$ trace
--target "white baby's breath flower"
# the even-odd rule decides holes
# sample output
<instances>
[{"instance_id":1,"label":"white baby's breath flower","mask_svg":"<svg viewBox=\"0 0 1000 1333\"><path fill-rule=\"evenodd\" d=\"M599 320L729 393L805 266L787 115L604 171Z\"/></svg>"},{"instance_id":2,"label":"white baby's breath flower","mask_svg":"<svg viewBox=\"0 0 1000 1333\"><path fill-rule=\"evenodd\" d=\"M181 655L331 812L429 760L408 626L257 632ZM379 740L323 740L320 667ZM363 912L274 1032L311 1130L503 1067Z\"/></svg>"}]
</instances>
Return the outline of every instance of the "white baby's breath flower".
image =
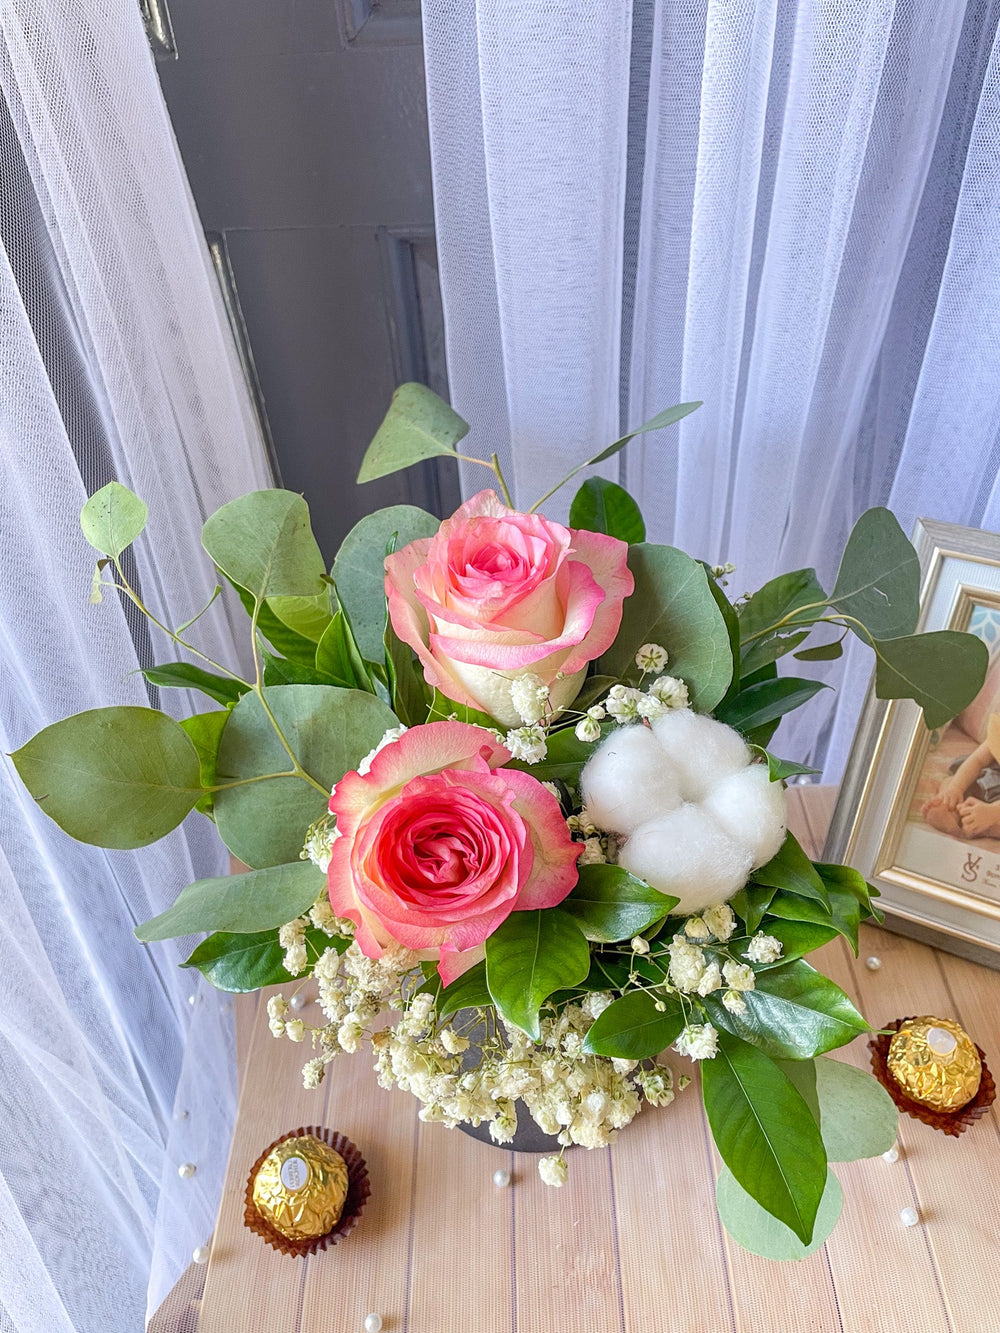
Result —
<instances>
[{"instance_id":1,"label":"white baby's breath flower","mask_svg":"<svg viewBox=\"0 0 1000 1333\"><path fill-rule=\"evenodd\" d=\"M631 939L631 947L633 952L640 955L647 955L650 951L650 946L648 941L639 934Z\"/></svg>"},{"instance_id":2,"label":"white baby's breath flower","mask_svg":"<svg viewBox=\"0 0 1000 1333\"><path fill-rule=\"evenodd\" d=\"M684 926L684 934L689 940L698 941L704 941L709 939L712 933L704 919L700 916L693 916L686 920Z\"/></svg>"},{"instance_id":3,"label":"white baby's breath flower","mask_svg":"<svg viewBox=\"0 0 1000 1333\"><path fill-rule=\"evenodd\" d=\"M589 707L586 711L586 716L598 722L603 721L607 715L606 709L601 704L596 704Z\"/></svg>"},{"instance_id":4,"label":"white baby's breath flower","mask_svg":"<svg viewBox=\"0 0 1000 1333\"><path fill-rule=\"evenodd\" d=\"M339 1027L337 1031L337 1039L342 1049L348 1053L354 1053L359 1048L363 1030L360 1024L353 1018L347 1018Z\"/></svg>"},{"instance_id":5,"label":"white baby's breath flower","mask_svg":"<svg viewBox=\"0 0 1000 1333\"><path fill-rule=\"evenodd\" d=\"M314 1089L319 1087L323 1079L325 1071L325 1061L320 1057L309 1061L304 1065L302 1073L304 1089Z\"/></svg>"},{"instance_id":6,"label":"white baby's breath flower","mask_svg":"<svg viewBox=\"0 0 1000 1333\"><path fill-rule=\"evenodd\" d=\"M584 743L591 743L601 739L601 729L598 721L586 716L576 724L574 731L577 739Z\"/></svg>"},{"instance_id":7,"label":"white baby's breath flower","mask_svg":"<svg viewBox=\"0 0 1000 1333\"><path fill-rule=\"evenodd\" d=\"M303 1041L305 1033L305 1026L303 1021L299 1019L292 1019L285 1022L285 1028L286 1034L291 1041L298 1043Z\"/></svg>"},{"instance_id":8,"label":"white baby's breath flower","mask_svg":"<svg viewBox=\"0 0 1000 1333\"><path fill-rule=\"evenodd\" d=\"M705 997L721 987L722 977L718 963L712 960L707 966L698 983L696 990L700 996Z\"/></svg>"},{"instance_id":9,"label":"white baby's breath flower","mask_svg":"<svg viewBox=\"0 0 1000 1333\"><path fill-rule=\"evenodd\" d=\"M680 1054L685 1055L694 1060L710 1059L716 1057L718 1034L713 1025L708 1023L701 1025L695 1024L686 1026L677 1039L674 1047Z\"/></svg>"},{"instance_id":10,"label":"white baby's breath flower","mask_svg":"<svg viewBox=\"0 0 1000 1333\"><path fill-rule=\"evenodd\" d=\"M584 1012L589 1015L595 1021L614 1000L613 994L609 992L598 991L589 993L581 1002L581 1006Z\"/></svg>"},{"instance_id":11,"label":"white baby's breath flower","mask_svg":"<svg viewBox=\"0 0 1000 1333\"><path fill-rule=\"evenodd\" d=\"M561 802L562 796L558 787L553 783L549 781L543 781L541 784L545 790L557 800Z\"/></svg>"},{"instance_id":12,"label":"white baby's breath flower","mask_svg":"<svg viewBox=\"0 0 1000 1333\"><path fill-rule=\"evenodd\" d=\"M325 892L309 910L309 917L314 927L321 930L330 937L338 934L338 920L333 911L328 897Z\"/></svg>"},{"instance_id":13,"label":"white baby's breath flower","mask_svg":"<svg viewBox=\"0 0 1000 1333\"><path fill-rule=\"evenodd\" d=\"M753 990L755 986L755 974L752 968L746 964L742 964L732 960L727 960L723 965L723 974L730 989L738 991L746 991Z\"/></svg>"},{"instance_id":14,"label":"white baby's breath flower","mask_svg":"<svg viewBox=\"0 0 1000 1333\"><path fill-rule=\"evenodd\" d=\"M600 838L596 837L586 838L577 862L578 866L601 864L605 863L606 857Z\"/></svg>"},{"instance_id":15,"label":"white baby's breath flower","mask_svg":"<svg viewBox=\"0 0 1000 1333\"><path fill-rule=\"evenodd\" d=\"M721 942L726 942L734 933L736 926L736 917L729 905L724 903L707 909L702 913L702 919L713 936Z\"/></svg>"},{"instance_id":16,"label":"white baby's breath flower","mask_svg":"<svg viewBox=\"0 0 1000 1333\"><path fill-rule=\"evenodd\" d=\"M739 1015L745 1013L747 1007L744 999L738 990L726 990L721 1002L729 1012Z\"/></svg>"},{"instance_id":17,"label":"white baby's breath flower","mask_svg":"<svg viewBox=\"0 0 1000 1333\"><path fill-rule=\"evenodd\" d=\"M606 703L606 710L619 726L637 721L639 717L638 705L643 693L637 689L618 684L612 687L608 695Z\"/></svg>"},{"instance_id":18,"label":"white baby's breath flower","mask_svg":"<svg viewBox=\"0 0 1000 1333\"><path fill-rule=\"evenodd\" d=\"M743 956L753 962L761 964L765 964L773 962L780 958L782 953L782 945L775 937L759 932L749 941L748 947Z\"/></svg>"},{"instance_id":19,"label":"white baby's breath flower","mask_svg":"<svg viewBox=\"0 0 1000 1333\"><path fill-rule=\"evenodd\" d=\"M287 1002L281 994L276 994L269 998L267 1004L267 1011L269 1018L276 1019L282 1019L288 1011L289 1006Z\"/></svg>"},{"instance_id":20,"label":"white baby's breath flower","mask_svg":"<svg viewBox=\"0 0 1000 1333\"><path fill-rule=\"evenodd\" d=\"M460 1054L469 1049L470 1043L468 1039L460 1035L451 1027L445 1027L440 1031L439 1038L446 1051L451 1054Z\"/></svg>"},{"instance_id":21,"label":"white baby's breath flower","mask_svg":"<svg viewBox=\"0 0 1000 1333\"><path fill-rule=\"evenodd\" d=\"M507 732L504 743L514 759L530 764L538 763L545 758L547 751L545 733L541 726L533 725L514 729Z\"/></svg>"},{"instance_id":22,"label":"white baby's breath flower","mask_svg":"<svg viewBox=\"0 0 1000 1333\"><path fill-rule=\"evenodd\" d=\"M647 692L651 694L665 704L669 709L682 709L688 707L689 697L687 686L683 680L668 675L664 675L651 682L647 688Z\"/></svg>"},{"instance_id":23,"label":"white baby's breath flower","mask_svg":"<svg viewBox=\"0 0 1000 1333\"><path fill-rule=\"evenodd\" d=\"M335 825L335 817L328 813L310 825L307 831L304 845L299 855L301 860L311 860L324 874L328 870L333 845L339 835Z\"/></svg>"},{"instance_id":24,"label":"white baby's breath flower","mask_svg":"<svg viewBox=\"0 0 1000 1333\"><path fill-rule=\"evenodd\" d=\"M545 1184L556 1188L563 1187L568 1177L568 1170L564 1158L560 1155L542 1157L538 1163L538 1168L541 1178Z\"/></svg>"},{"instance_id":25,"label":"white baby's breath flower","mask_svg":"<svg viewBox=\"0 0 1000 1333\"><path fill-rule=\"evenodd\" d=\"M652 1069L640 1069L635 1075L635 1081L642 1091L645 1098L651 1105L658 1106L668 1105L674 1098L673 1078L670 1069L664 1066L657 1065Z\"/></svg>"},{"instance_id":26,"label":"white baby's breath flower","mask_svg":"<svg viewBox=\"0 0 1000 1333\"><path fill-rule=\"evenodd\" d=\"M654 695L649 693L645 693L640 696L636 706L640 718L652 720L662 716L670 711L669 706Z\"/></svg>"},{"instance_id":27,"label":"white baby's breath flower","mask_svg":"<svg viewBox=\"0 0 1000 1333\"><path fill-rule=\"evenodd\" d=\"M693 992L697 987L705 970L706 964L705 956L700 948L688 942L683 935L676 935L668 947L669 959L669 975L671 983L679 990L685 993Z\"/></svg>"},{"instance_id":28,"label":"white baby's breath flower","mask_svg":"<svg viewBox=\"0 0 1000 1333\"><path fill-rule=\"evenodd\" d=\"M661 672L667 665L669 659L667 651L660 644L648 643L639 648L635 656L635 661L640 670L644 672Z\"/></svg>"},{"instance_id":29,"label":"white baby's breath flower","mask_svg":"<svg viewBox=\"0 0 1000 1333\"><path fill-rule=\"evenodd\" d=\"M524 723L533 724L540 722L544 716L550 691L548 685L544 683L540 677L533 673L527 672L510 681L510 694L513 707Z\"/></svg>"}]
</instances>

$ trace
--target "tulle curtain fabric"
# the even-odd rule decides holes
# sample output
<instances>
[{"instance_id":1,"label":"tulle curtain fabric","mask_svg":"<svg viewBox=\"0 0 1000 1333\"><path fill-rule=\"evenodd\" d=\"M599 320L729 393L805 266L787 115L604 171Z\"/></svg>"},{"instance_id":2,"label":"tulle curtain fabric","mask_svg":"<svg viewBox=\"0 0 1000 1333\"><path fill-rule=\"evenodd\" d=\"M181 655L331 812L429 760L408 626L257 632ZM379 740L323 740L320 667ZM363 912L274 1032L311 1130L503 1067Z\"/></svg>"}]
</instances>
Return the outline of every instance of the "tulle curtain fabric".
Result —
<instances>
[{"instance_id":1,"label":"tulle curtain fabric","mask_svg":"<svg viewBox=\"0 0 1000 1333\"><path fill-rule=\"evenodd\" d=\"M0 750L6 755L50 722L84 708L151 701L137 667L177 655L166 641L153 641L111 592L96 606L87 601L96 554L83 543L77 515L88 494L114 477L138 491L150 505L149 534L137 546L134 572L147 602L167 623L184 621L212 596L215 571L196 558L201 520L220 503L270 482L217 289L161 96L138 5L132 0L4 0L0 13L0 518L4 554L0 601ZM139 946L132 925L163 909L190 879L225 871L227 858L208 820L192 820L161 843L139 852L107 852L75 843L57 829L26 794L6 757L0 763L0 1209L0 1330L92 1333L138 1328L212 1230L234 1105L231 1014L225 1001L178 969L184 944ZM219 603L199 626L200 641L211 656L236 652L225 606ZM177 1174L185 1160L198 1166L191 1180Z\"/></svg>"},{"instance_id":2,"label":"tulle curtain fabric","mask_svg":"<svg viewBox=\"0 0 1000 1333\"><path fill-rule=\"evenodd\" d=\"M866 506L889 503L907 531L918 516L996 527L1000 372L996 309L1000 161L995 0L833 0L646 0L600 8L579 0L538 11L533 4L423 0L438 235L453 401L479 428L476 447L512 453L520 504L537 498L539 482L585 456L586 422L597 448L677 400L703 399L705 406L671 433L637 440L612 472L641 499L652 539L671 542L712 561L734 560L739 593L786 569L813 564L828 582L852 521ZM821 695L801 713L782 743L826 762L827 777L837 778L849 745L869 664L855 653L828 673L846 688ZM525 126L531 151L490 131L500 104L505 126ZM525 64L551 72L547 83L524 77Z\"/></svg>"}]
</instances>

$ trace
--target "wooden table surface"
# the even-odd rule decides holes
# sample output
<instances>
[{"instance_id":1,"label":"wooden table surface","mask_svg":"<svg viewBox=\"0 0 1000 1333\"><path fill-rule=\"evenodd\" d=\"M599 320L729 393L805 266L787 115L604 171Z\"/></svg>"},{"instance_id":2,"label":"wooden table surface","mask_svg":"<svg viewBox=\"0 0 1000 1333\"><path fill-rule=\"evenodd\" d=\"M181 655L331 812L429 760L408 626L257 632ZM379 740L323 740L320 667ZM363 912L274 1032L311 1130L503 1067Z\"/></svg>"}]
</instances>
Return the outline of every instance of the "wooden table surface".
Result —
<instances>
[{"instance_id":1,"label":"wooden table surface","mask_svg":"<svg viewBox=\"0 0 1000 1333\"><path fill-rule=\"evenodd\" d=\"M380 1312L385 1333L1000 1333L1000 1124L996 1109L956 1141L904 1116L896 1164L879 1159L835 1167L844 1191L843 1217L828 1242L805 1262L779 1265L745 1253L725 1236L714 1208L715 1155L695 1081L670 1107L644 1111L609 1150L571 1152L569 1183L558 1192L541 1184L533 1157L486 1146L439 1124L422 1124L409 1094L379 1090L365 1056L343 1057L332 1066L321 1089L307 1093L300 1084L305 1048L272 1038L252 996L241 1009L245 1077L224 1195L208 1268L191 1268L149 1326L153 1333L360 1333L367 1313ZM343 1244L304 1260L281 1257L242 1226L243 1193L248 1170L265 1145L289 1130L310 1122L326 1125L352 1137L367 1158L374 1193L358 1229ZM999 1052L1000 975L880 929L864 928L859 962L841 939L822 949L816 962L852 996L873 1023L920 1011L956 1017L988 1051ZM790 788L791 823L808 850L818 856L832 809L833 789ZM867 1069L866 1043L860 1038L837 1055ZM921 1224L906 1229L898 1215L908 1205L920 1210ZM498 1189L491 1180L498 1166L511 1169L512 1186ZM878 971L864 966L868 954L882 959ZM674 1055L675 1071L688 1064Z\"/></svg>"}]
</instances>

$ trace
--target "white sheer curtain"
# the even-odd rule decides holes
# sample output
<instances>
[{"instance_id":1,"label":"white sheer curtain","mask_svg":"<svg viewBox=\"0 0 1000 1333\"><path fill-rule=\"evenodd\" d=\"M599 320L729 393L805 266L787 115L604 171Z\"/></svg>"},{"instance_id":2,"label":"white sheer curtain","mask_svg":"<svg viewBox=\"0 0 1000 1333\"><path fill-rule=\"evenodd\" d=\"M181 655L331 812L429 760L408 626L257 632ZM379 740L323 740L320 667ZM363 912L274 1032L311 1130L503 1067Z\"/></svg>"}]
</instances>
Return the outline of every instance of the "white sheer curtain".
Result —
<instances>
[{"instance_id":1,"label":"white sheer curtain","mask_svg":"<svg viewBox=\"0 0 1000 1333\"><path fill-rule=\"evenodd\" d=\"M997 0L644 0L600 8L578 0L546 7L500 0L423 0L438 237L453 401L479 428L474 444L512 454L520 502L531 503L563 463L615 438L617 424L631 428L677 400L702 399L706 405L673 433L637 440L620 462L618 476L642 502L652 539L674 542L707 559L736 561L738 592L787 569L813 564L828 583L853 518L870 504L890 504L907 531L917 516L998 527L1000 363L996 314L1000 261L1000 59ZM825 692L796 718L783 744L827 760L827 777L837 777L848 747L870 664L852 653L839 699Z\"/></svg>"},{"instance_id":2,"label":"white sheer curtain","mask_svg":"<svg viewBox=\"0 0 1000 1333\"><path fill-rule=\"evenodd\" d=\"M137 666L176 654L151 640L111 594L97 607L87 603L94 556L79 532L78 513L88 493L115 476L150 504L149 533L136 545L136 573L146 599L166 621L182 622L209 599L215 578L198 552L201 519L229 497L270 481L135 0L5 0L0 7L0 510L4 575L0 588L0 748L6 755L47 723L85 707L150 702ZM0 1081L0 1329L29 1333L95 1333L138 1328L212 1230L233 1113L234 1084L229 1003L176 968L183 946L138 946L131 927L166 906L189 879L223 871L227 859L210 823L195 816L165 841L137 853L109 853L75 844L41 814L4 758L0 764ZM198 627L208 653L233 655L234 646L226 609L217 606ZM178 1177L184 1160L198 1166L193 1180Z\"/></svg>"}]
</instances>

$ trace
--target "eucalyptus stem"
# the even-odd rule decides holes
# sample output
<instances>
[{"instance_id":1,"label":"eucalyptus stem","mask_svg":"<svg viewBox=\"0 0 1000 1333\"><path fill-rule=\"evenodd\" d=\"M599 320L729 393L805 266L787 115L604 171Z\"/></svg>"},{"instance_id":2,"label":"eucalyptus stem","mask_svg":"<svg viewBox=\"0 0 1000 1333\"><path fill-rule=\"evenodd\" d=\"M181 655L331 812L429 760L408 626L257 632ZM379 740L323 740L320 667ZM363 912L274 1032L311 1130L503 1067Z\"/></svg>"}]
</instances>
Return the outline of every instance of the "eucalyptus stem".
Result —
<instances>
[{"instance_id":1,"label":"eucalyptus stem","mask_svg":"<svg viewBox=\"0 0 1000 1333\"><path fill-rule=\"evenodd\" d=\"M489 462L483 459L468 455L456 453L456 457L462 461L483 466L491 470L495 475L505 501L509 507L514 508L512 497L500 467L497 455L494 451Z\"/></svg>"},{"instance_id":2,"label":"eucalyptus stem","mask_svg":"<svg viewBox=\"0 0 1000 1333\"><path fill-rule=\"evenodd\" d=\"M805 612L824 609L830 604L824 600L823 602L807 604L794 608L773 624L741 640L741 647L745 646L776 632L785 626L794 622L795 618ZM830 618L824 618L816 617L812 623L816 623L821 619L829 622Z\"/></svg>"}]
</instances>

